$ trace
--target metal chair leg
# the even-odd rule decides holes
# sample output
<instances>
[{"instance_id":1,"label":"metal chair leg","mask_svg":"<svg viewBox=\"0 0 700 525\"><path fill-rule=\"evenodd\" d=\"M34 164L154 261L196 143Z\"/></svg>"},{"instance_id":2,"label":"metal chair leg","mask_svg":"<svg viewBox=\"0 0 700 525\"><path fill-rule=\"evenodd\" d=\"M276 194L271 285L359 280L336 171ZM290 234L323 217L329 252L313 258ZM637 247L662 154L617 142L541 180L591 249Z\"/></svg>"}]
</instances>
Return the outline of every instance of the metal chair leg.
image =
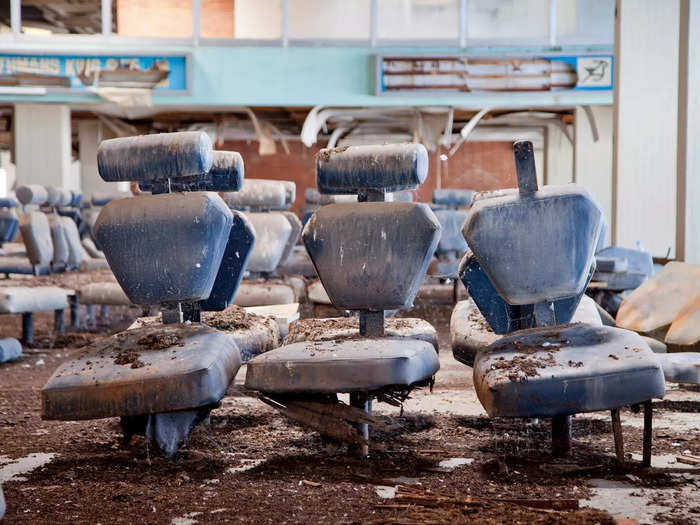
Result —
<instances>
[{"instance_id":1,"label":"metal chair leg","mask_svg":"<svg viewBox=\"0 0 700 525\"><path fill-rule=\"evenodd\" d=\"M554 416L552 419L552 455L555 457L565 457L569 455L571 447L571 418L570 414L565 416Z\"/></svg>"},{"instance_id":2,"label":"metal chair leg","mask_svg":"<svg viewBox=\"0 0 700 525\"><path fill-rule=\"evenodd\" d=\"M642 467L651 467L652 445L652 400L648 400L644 402L644 418L643 441L643 454Z\"/></svg>"},{"instance_id":3,"label":"metal chair leg","mask_svg":"<svg viewBox=\"0 0 700 525\"><path fill-rule=\"evenodd\" d=\"M618 465L623 465L625 460L624 455L624 445L621 425L620 412L619 408L611 409L612 428L614 439L616 457Z\"/></svg>"}]
</instances>

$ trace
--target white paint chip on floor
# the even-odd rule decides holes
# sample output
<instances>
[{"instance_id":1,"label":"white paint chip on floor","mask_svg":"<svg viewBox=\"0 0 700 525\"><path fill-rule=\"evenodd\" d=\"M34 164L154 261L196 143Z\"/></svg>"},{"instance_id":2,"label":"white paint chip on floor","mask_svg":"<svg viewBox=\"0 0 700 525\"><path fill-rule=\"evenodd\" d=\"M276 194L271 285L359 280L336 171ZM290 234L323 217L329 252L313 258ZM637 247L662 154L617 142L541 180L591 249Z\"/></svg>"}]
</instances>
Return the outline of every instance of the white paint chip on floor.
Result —
<instances>
[{"instance_id":1,"label":"white paint chip on floor","mask_svg":"<svg viewBox=\"0 0 700 525\"><path fill-rule=\"evenodd\" d=\"M441 461L438 465L439 467L449 469L454 469L460 466L473 464L474 458L462 458L458 457L456 458L450 458L446 460Z\"/></svg>"},{"instance_id":2,"label":"white paint chip on floor","mask_svg":"<svg viewBox=\"0 0 700 525\"><path fill-rule=\"evenodd\" d=\"M395 498L397 490L396 486L389 486L379 485L374 487L376 493L379 498L386 499L391 499Z\"/></svg>"},{"instance_id":3,"label":"white paint chip on floor","mask_svg":"<svg viewBox=\"0 0 700 525\"><path fill-rule=\"evenodd\" d=\"M21 458L13 460L5 456L0 456L0 465L4 465L0 469L0 483L4 483L10 481L27 481L22 475L30 472L50 462L58 454L50 453L33 453Z\"/></svg>"}]
</instances>

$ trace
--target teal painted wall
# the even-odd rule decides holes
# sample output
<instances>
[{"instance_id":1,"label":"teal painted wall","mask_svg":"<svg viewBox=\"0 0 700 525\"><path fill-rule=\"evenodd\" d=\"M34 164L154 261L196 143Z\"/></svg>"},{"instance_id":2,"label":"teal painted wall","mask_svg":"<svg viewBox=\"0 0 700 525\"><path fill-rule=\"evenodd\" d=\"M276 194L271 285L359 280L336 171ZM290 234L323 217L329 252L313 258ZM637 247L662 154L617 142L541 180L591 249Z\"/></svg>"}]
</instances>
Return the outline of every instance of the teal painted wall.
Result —
<instances>
[{"instance_id":1,"label":"teal painted wall","mask_svg":"<svg viewBox=\"0 0 700 525\"><path fill-rule=\"evenodd\" d=\"M564 106L612 104L612 93L583 91L565 92L480 93L451 94L416 96L398 94L374 96L374 54L461 54L513 56L532 53L551 54L555 51L573 54L584 51L612 53L611 48L570 48L559 50L536 48L397 48L339 47L271 47L201 46L193 48L148 49L149 52L190 52L192 61L191 93L183 95L154 95L154 105L210 106L303 106L326 105L343 106L448 105L474 109L489 105L498 107L537 106ZM0 95L0 101L9 102L93 103L100 101L94 94L50 93L46 95L34 96ZM128 54L143 52L144 48L104 46L90 51ZM85 53L85 49L72 48L52 49L52 52ZM22 51L36 52L36 48Z\"/></svg>"}]
</instances>

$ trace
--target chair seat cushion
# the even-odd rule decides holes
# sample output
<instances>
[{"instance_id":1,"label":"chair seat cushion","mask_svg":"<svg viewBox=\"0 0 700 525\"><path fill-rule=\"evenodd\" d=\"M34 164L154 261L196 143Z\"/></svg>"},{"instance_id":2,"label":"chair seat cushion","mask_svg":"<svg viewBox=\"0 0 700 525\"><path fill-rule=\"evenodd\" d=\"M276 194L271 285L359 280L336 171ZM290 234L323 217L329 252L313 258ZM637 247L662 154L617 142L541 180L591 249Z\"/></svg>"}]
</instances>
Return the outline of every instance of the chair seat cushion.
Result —
<instances>
[{"instance_id":1,"label":"chair seat cushion","mask_svg":"<svg viewBox=\"0 0 700 525\"><path fill-rule=\"evenodd\" d=\"M241 364L239 351L232 336L199 323L189 325L149 326L126 331L97 341L87 347L83 353L59 367L42 390L42 415L43 419L79 420L121 416L131 416L191 409L216 403L221 399Z\"/></svg>"},{"instance_id":2,"label":"chair seat cushion","mask_svg":"<svg viewBox=\"0 0 700 525\"><path fill-rule=\"evenodd\" d=\"M276 270L276 274L285 276L294 275L299 275L312 278L317 278L316 270L304 246L295 246L290 255L285 262L278 266Z\"/></svg>"},{"instance_id":3,"label":"chair seat cushion","mask_svg":"<svg viewBox=\"0 0 700 525\"><path fill-rule=\"evenodd\" d=\"M247 313L243 308L234 305L222 311L216 312L202 312L202 322L218 330L230 333L234 338L239 349L242 361L247 362L255 356L276 348L280 345L280 328L274 317Z\"/></svg>"},{"instance_id":4,"label":"chair seat cushion","mask_svg":"<svg viewBox=\"0 0 700 525\"><path fill-rule=\"evenodd\" d=\"M101 283L90 283L83 286L77 290L78 299L81 304L90 304L119 306L129 306L133 304L126 295L119 284L115 282L103 282Z\"/></svg>"},{"instance_id":5,"label":"chair seat cushion","mask_svg":"<svg viewBox=\"0 0 700 525\"><path fill-rule=\"evenodd\" d=\"M297 301L294 289L291 285L281 282L272 282L259 279L261 280L243 280L239 286L234 297L233 302L235 305L244 307L251 306L261 306L279 304L289 304Z\"/></svg>"},{"instance_id":6,"label":"chair seat cushion","mask_svg":"<svg viewBox=\"0 0 700 525\"><path fill-rule=\"evenodd\" d=\"M355 317L336 317L334 318L321 318L317 319L309 318L300 320L291 325L289 332L284 341L285 345L307 341L327 341L332 340L355 339L359 338L359 319ZM436 352L439 351L436 329L424 319L412 318L388 318L385 322L385 333L387 337L403 339L417 339L430 343L434 347Z\"/></svg>"},{"instance_id":7,"label":"chair seat cushion","mask_svg":"<svg viewBox=\"0 0 700 525\"><path fill-rule=\"evenodd\" d=\"M450 321L450 336L453 355L456 360L468 366L473 366L476 354L500 338L493 330L477 307L473 300L470 298L455 304Z\"/></svg>"},{"instance_id":8,"label":"chair seat cushion","mask_svg":"<svg viewBox=\"0 0 700 525\"><path fill-rule=\"evenodd\" d=\"M74 291L56 287L2 287L0 290L0 313L19 313L65 309L68 305L67 295L72 295Z\"/></svg>"},{"instance_id":9,"label":"chair seat cushion","mask_svg":"<svg viewBox=\"0 0 700 525\"><path fill-rule=\"evenodd\" d=\"M247 365L246 386L255 390L272 393L331 393L361 391L373 391L389 386L406 386L428 379L434 375L439 368L438 356L431 344L424 341L393 338L365 338L336 341L301 342L283 346L252 359Z\"/></svg>"},{"instance_id":10,"label":"chair seat cushion","mask_svg":"<svg viewBox=\"0 0 700 525\"><path fill-rule=\"evenodd\" d=\"M241 361L245 363L257 355L280 346L280 326L274 317L265 315L251 315L243 308L233 305L225 310L213 312L202 312L202 322L208 326L232 335L241 354ZM148 326L158 326L163 327L162 318L158 316L141 317L136 319L129 328L130 330Z\"/></svg>"},{"instance_id":11,"label":"chair seat cushion","mask_svg":"<svg viewBox=\"0 0 700 525\"><path fill-rule=\"evenodd\" d=\"M501 337L495 333L471 298L456 304L450 320L450 333L452 350L455 359L469 366L473 366L475 355L481 350L492 344ZM583 295L572 318L572 323L586 323L593 326L601 326L602 322L594 301L590 297Z\"/></svg>"},{"instance_id":12,"label":"chair seat cushion","mask_svg":"<svg viewBox=\"0 0 700 525\"><path fill-rule=\"evenodd\" d=\"M108 263L106 259L96 258L84 258L80 267L83 271L100 270L106 270L110 268Z\"/></svg>"},{"instance_id":13,"label":"chair seat cushion","mask_svg":"<svg viewBox=\"0 0 700 525\"><path fill-rule=\"evenodd\" d=\"M309 302L313 303L331 305L331 301L321 281L319 280L315 280L308 285L307 290L307 295Z\"/></svg>"},{"instance_id":14,"label":"chair seat cushion","mask_svg":"<svg viewBox=\"0 0 700 525\"><path fill-rule=\"evenodd\" d=\"M15 274L33 275L35 271L35 268L27 257L22 255L12 254L14 255L4 256L0 257L0 273ZM48 265L43 267L48 271Z\"/></svg>"},{"instance_id":15,"label":"chair seat cushion","mask_svg":"<svg viewBox=\"0 0 700 525\"><path fill-rule=\"evenodd\" d=\"M659 361L639 335L629 331L611 327L575 324L523 330L504 337L476 355L474 369L474 383L478 398L490 416L517 417L549 417L617 408L664 396L665 390L664 376Z\"/></svg>"},{"instance_id":16,"label":"chair seat cushion","mask_svg":"<svg viewBox=\"0 0 700 525\"><path fill-rule=\"evenodd\" d=\"M681 383L700 384L700 353L696 352L680 352L678 353L656 354L661 363L666 381Z\"/></svg>"},{"instance_id":17,"label":"chair seat cushion","mask_svg":"<svg viewBox=\"0 0 700 525\"><path fill-rule=\"evenodd\" d=\"M11 338L0 338L0 363L10 362L17 359L22 356L22 348L21 344L17 339Z\"/></svg>"}]
</instances>

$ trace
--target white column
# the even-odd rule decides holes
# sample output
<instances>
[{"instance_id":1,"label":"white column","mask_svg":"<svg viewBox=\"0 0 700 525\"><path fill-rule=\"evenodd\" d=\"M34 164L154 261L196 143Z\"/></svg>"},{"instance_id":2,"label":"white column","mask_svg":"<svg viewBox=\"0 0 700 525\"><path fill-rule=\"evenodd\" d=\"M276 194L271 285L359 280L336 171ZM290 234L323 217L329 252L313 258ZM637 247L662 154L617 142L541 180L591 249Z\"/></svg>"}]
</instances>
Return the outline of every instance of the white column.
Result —
<instances>
[{"instance_id":1,"label":"white column","mask_svg":"<svg viewBox=\"0 0 700 525\"><path fill-rule=\"evenodd\" d=\"M68 189L79 189L72 186L74 182L71 171L71 131L70 108L66 105L38 104L14 104L14 142L17 185L33 183Z\"/></svg>"},{"instance_id":2,"label":"white column","mask_svg":"<svg viewBox=\"0 0 700 525\"><path fill-rule=\"evenodd\" d=\"M584 108L577 107L575 113L575 149L574 181L587 189L602 208L607 225L607 232L605 242L606 246L610 244L612 218L613 158L613 106L592 106L591 109L599 139L595 142L592 129Z\"/></svg>"},{"instance_id":3,"label":"white column","mask_svg":"<svg viewBox=\"0 0 700 525\"><path fill-rule=\"evenodd\" d=\"M677 254L679 259L694 263L700 263L700 0L682 0L681 7L679 97L678 158L678 203Z\"/></svg>"},{"instance_id":4,"label":"white column","mask_svg":"<svg viewBox=\"0 0 700 525\"><path fill-rule=\"evenodd\" d=\"M615 244L625 247L634 247L637 241L654 256L674 258L676 253L676 207L679 28L680 0L617 0L615 56L615 139L613 165L612 239Z\"/></svg>"},{"instance_id":5,"label":"white column","mask_svg":"<svg viewBox=\"0 0 700 525\"><path fill-rule=\"evenodd\" d=\"M573 147L562 129L557 125L549 123L546 127L547 136L546 141L546 184L551 185L560 185L573 182ZM574 133L570 126L567 126L567 130L570 136Z\"/></svg>"},{"instance_id":6,"label":"white column","mask_svg":"<svg viewBox=\"0 0 700 525\"><path fill-rule=\"evenodd\" d=\"M78 124L78 131L81 187L84 196L84 200L88 200L94 192L100 192L119 191L125 185L118 183L108 183L103 181L99 175L97 167L97 149L101 141L105 139L113 138L113 134L108 131L98 120L81 120ZM128 190L128 181L126 184Z\"/></svg>"}]
</instances>

